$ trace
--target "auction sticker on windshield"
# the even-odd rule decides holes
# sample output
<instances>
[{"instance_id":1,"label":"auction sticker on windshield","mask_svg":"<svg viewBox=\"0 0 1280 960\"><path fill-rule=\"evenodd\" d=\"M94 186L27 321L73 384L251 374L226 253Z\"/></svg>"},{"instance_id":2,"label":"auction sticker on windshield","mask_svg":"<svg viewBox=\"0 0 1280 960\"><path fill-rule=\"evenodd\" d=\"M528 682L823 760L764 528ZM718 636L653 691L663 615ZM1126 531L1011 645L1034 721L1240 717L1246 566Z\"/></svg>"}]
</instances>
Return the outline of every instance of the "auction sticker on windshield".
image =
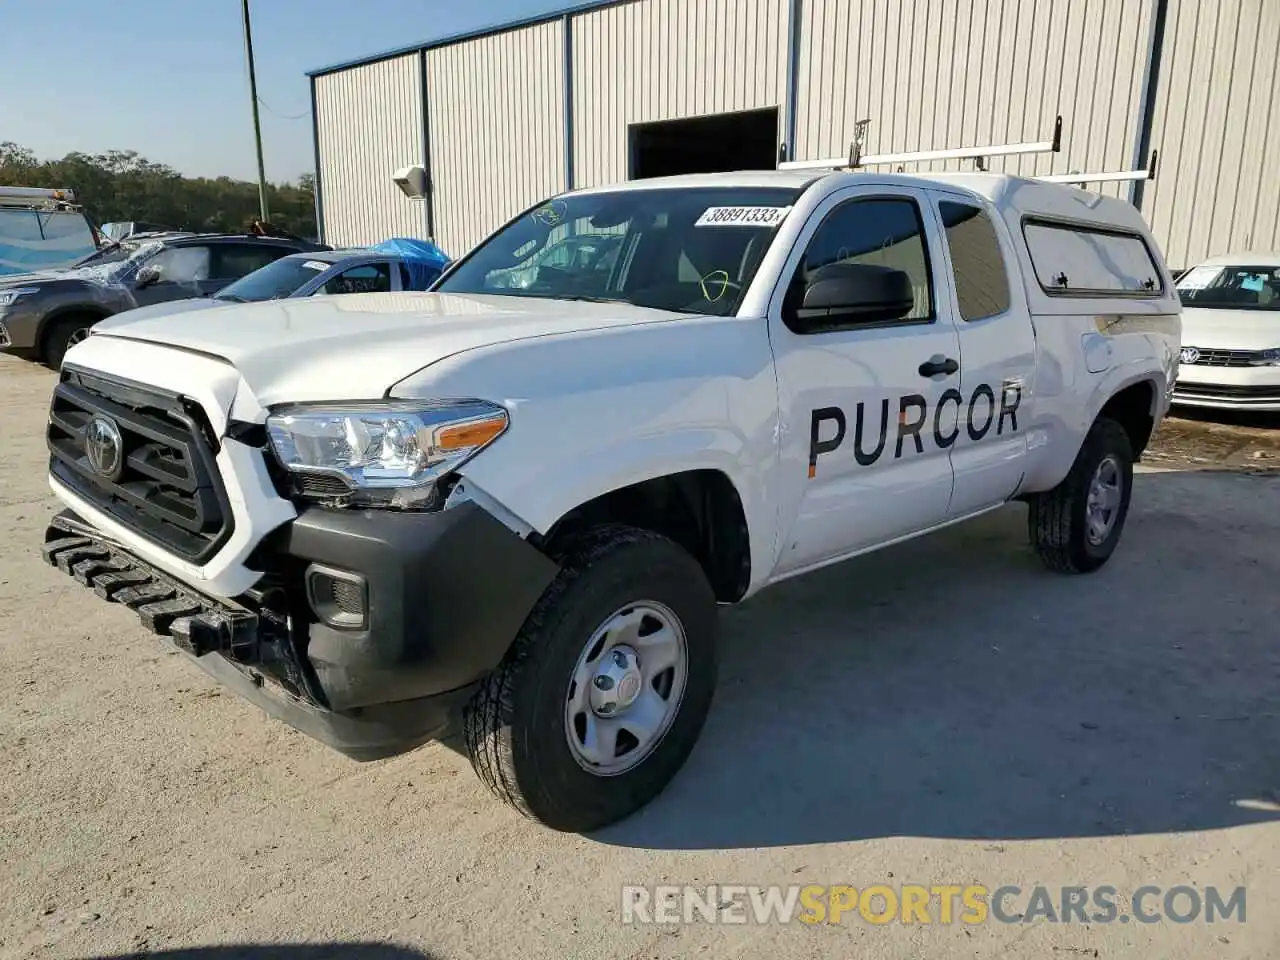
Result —
<instances>
[{"instance_id":1,"label":"auction sticker on windshield","mask_svg":"<svg viewBox=\"0 0 1280 960\"><path fill-rule=\"evenodd\" d=\"M781 223L793 207L740 206L738 207L711 207L705 210L696 222L694 226L727 226L774 227Z\"/></svg>"}]
</instances>

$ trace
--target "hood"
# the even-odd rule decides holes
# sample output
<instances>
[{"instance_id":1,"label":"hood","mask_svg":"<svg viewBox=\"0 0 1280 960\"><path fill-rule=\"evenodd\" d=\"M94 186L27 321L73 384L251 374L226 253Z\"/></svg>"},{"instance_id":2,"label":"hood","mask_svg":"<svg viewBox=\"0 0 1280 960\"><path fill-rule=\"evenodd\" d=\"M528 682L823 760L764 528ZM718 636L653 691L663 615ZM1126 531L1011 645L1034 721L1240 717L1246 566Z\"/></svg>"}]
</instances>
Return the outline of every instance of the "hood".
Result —
<instances>
[{"instance_id":1,"label":"hood","mask_svg":"<svg viewBox=\"0 0 1280 960\"><path fill-rule=\"evenodd\" d=\"M1191 346L1214 349L1257 350L1280 347L1280 311L1256 310L1231 310L1185 307L1182 312L1182 344Z\"/></svg>"},{"instance_id":2,"label":"hood","mask_svg":"<svg viewBox=\"0 0 1280 960\"><path fill-rule=\"evenodd\" d=\"M221 301L210 298L197 298L164 302L124 311L98 322L94 328L94 333L103 333L134 321L167 316L173 316L193 311L215 308L227 305L227 301Z\"/></svg>"},{"instance_id":3,"label":"hood","mask_svg":"<svg viewBox=\"0 0 1280 960\"><path fill-rule=\"evenodd\" d=\"M116 264L42 271L20 274L10 274L0 277L0 289L23 286L43 289L50 288L62 288L72 286L85 286L108 287L116 285Z\"/></svg>"},{"instance_id":4,"label":"hood","mask_svg":"<svg viewBox=\"0 0 1280 960\"><path fill-rule=\"evenodd\" d=\"M39 271L36 272L0 275L0 289L9 288L20 286L41 285L49 281L61 279L61 271Z\"/></svg>"},{"instance_id":5,"label":"hood","mask_svg":"<svg viewBox=\"0 0 1280 960\"><path fill-rule=\"evenodd\" d=\"M402 379L452 354L505 341L680 319L678 314L621 303L596 303L520 297L400 292L291 299L231 305L185 312L163 311L110 327L96 326L90 341L100 337L158 343L225 360L235 367L261 404L379 398Z\"/></svg>"}]
</instances>

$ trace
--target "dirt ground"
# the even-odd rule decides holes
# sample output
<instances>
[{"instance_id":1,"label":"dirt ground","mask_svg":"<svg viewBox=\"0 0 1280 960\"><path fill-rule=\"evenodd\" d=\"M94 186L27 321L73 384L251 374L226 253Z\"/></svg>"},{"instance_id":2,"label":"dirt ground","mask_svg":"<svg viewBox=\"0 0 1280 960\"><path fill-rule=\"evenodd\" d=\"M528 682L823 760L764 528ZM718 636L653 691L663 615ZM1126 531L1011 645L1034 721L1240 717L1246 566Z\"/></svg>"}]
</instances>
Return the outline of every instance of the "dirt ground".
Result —
<instances>
[{"instance_id":1,"label":"dirt ground","mask_svg":"<svg viewBox=\"0 0 1280 960\"><path fill-rule=\"evenodd\" d=\"M1095 576L1069 579L1044 572L1026 548L1022 507L782 585L723 615L721 687L708 727L688 766L659 800L632 820L590 837L554 835L490 800L461 757L437 744L393 760L359 766L296 734L215 686L196 668L143 633L130 611L105 604L37 559L44 523L55 507L45 485L42 431L52 376L33 366L0 358L0 747L0 956L86 958L148 953L190 957L537 958L813 957L1260 958L1280 956L1280 590L1280 429L1257 423L1170 422L1138 479L1126 538L1110 564ZM623 925L620 906L623 884L977 884L1115 886L1123 895L1142 885L1247 888L1246 922L870 925L855 916L838 925Z\"/></svg>"}]
</instances>

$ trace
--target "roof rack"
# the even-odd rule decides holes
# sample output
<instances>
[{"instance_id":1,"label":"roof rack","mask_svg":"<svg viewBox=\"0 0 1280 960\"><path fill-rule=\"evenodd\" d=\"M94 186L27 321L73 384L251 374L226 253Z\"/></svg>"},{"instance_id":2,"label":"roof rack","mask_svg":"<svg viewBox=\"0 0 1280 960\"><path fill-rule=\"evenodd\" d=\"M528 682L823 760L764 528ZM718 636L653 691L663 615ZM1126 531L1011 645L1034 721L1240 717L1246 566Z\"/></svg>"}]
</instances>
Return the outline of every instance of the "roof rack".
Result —
<instances>
[{"instance_id":1,"label":"roof rack","mask_svg":"<svg viewBox=\"0 0 1280 960\"><path fill-rule=\"evenodd\" d=\"M1078 185L1110 182L1153 181L1156 177L1158 151L1152 150L1147 168L1122 171L1086 173L1072 173L1047 175L1031 178L1044 182Z\"/></svg>"},{"instance_id":2,"label":"roof rack","mask_svg":"<svg viewBox=\"0 0 1280 960\"><path fill-rule=\"evenodd\" d=\"M979 170L986 170L986 159L990 157L1061 152L1063 120L1059 114L1055 120L1052 139L1034 142L954 148L924 151L877 154L863 154L863 147L866 130L870 123L869 118L855 122L855 134L847 157L831 158L816 160L788 161L778 164L778 169L789 170L822 169L857 169L868 166L969 159L975 160Z\"/></svg>"},{"instance_id":3,"label":"roof rack","mask_svg":"<svg viewBox=\"0 0 1280 960\"><path fill-rule=\"evenodd\" d=\"M1055 119L1052 139L1043 141L922 151L879 154L863 154L863 147L869 118L855 122L855 132L848 157L783 162L778 164L778 170L828 169L851 170L878 165L900 165L910 163L972 159L980 172L987 169L986 160L991 157L1061 152L1063 120L1059 114ZM1151 181L1156 178L1158 152L1153 149L1146 168L1111 172L1079 172L1034 176L1027 178L1043 182L1080 185L1113 182Z\"/></svg>"}]
</instances>

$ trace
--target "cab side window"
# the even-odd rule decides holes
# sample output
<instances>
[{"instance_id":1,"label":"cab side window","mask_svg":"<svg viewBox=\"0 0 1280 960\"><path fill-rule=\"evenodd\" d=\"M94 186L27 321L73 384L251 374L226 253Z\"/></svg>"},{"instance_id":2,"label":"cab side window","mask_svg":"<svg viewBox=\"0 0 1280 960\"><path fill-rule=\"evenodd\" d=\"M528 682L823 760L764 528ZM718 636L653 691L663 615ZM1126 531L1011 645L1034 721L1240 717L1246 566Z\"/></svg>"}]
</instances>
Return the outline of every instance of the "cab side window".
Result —
<instances>
[{"instance_id":1,"label":"cab side window","mask_svg":"<svg viewBox=\"0 0 1280 960\"><path fill-rule=\"evenodd\" d=\"M238 279L266 266L283 256L293 252L287 248L263 245L259 246L244 244L219 244L215 249L216 254L214 266L215 279L231 281Z\"/></svg>"},{"instance_id":2,"label":"cab side window","mask_svg":"<svg viewBox=\"0 0 1280 960\"><path fill-rule=\"evenodd\" d=\"M350 268L327 282L319 292L327 295L336 294L387 292L391 290L390 264L383 262L360 265Z\"/></svg>"},{"instance_id":3,"label":"cab side window","mask_svg":"<svg viewBox=\"0 0 1280 960\"><path fill-rule=\"evenodd\" d=\"M159 271L159 282L188 285L209 280L211 276L211 258L209 246L184 246L168 248L157 254L149 263Z\"/></svg>"},{"instance_id":4,"label":"cab side window","mask_svg":"<svg viewBox=\"0 0 1280 960\"><path fill-rule=\"evenodd\" d=\"M916 323L933 321L934 313L931 274L921 213L915 201L905 196L848 200L827 214L810 241L788 291L788 300L797 302L814 271L831 264L842 263L890 267L905 272L910 279L914 294L914 306L910 313L894 323Z\"/></svg>"},{"instance_id":5,"label":"cab side window","mask_svg":"<svg viewBox=\"0 0 1280 960\"><path fill-rule=\"evenodd\" d=\"M959 312L964 321L975 321L1005 313L1010 307L1010 291L1007 271L994 225L985 211L975 205L950 201L940 201L939 206L953 268Z\"/></svg>"}]
</instances>

